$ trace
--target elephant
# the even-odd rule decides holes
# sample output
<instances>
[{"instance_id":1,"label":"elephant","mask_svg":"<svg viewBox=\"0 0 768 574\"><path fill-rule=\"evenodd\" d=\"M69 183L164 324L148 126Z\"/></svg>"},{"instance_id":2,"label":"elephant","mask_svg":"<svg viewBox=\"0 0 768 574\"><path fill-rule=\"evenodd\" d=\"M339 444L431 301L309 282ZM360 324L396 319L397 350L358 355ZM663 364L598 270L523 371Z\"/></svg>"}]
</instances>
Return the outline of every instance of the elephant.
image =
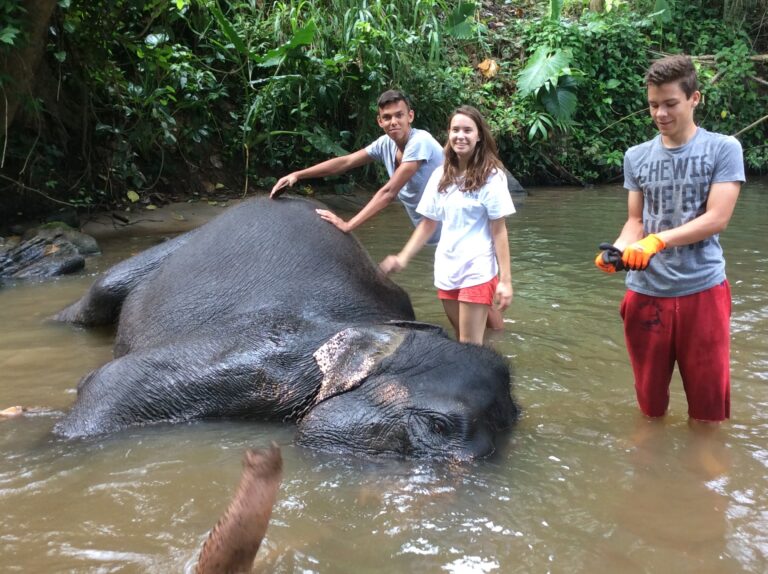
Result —
<instances>
[{"instance_id":1,"label":"elephant","mask_svg":"<svg viewBox=\"0 0 768 574\"><path fill-rule=\"evenodd\" d=\"M497 442L516 421L521 409L513 396L511 365L492 348L455 342L438 326L416 321L407 292L383 275L354 235L344 233L315 215L320 202L296 197L273 199L258 197L234 205L204 225L151 248L115 265L93 284L82 298L53 317L57 320L87 326L117 324L113 360L85 376L78 385L76 402L53 430L62 437L83 437L118 431L131 426L215 418L243 418L297 423L296 443L310 448L366 456L466 459L488 456L497 449Z\"/></svg>"}]
</instances>

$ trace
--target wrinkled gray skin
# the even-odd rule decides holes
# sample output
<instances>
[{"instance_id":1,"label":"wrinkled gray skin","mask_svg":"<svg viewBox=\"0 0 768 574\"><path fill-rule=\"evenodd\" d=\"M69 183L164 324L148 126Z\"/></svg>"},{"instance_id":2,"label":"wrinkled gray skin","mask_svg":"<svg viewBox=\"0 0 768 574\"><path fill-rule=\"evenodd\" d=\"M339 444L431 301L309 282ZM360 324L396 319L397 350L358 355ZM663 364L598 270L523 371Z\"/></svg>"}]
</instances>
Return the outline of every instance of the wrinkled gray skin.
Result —
<instances>
[{"instance_id":1,"label":"wrinkled gray skin","mask_svg":"<svg viewBox=\"0 0 768 574\"><path fill-rule=\"evenodd\" d=\"M55 433L71 438L120 430L131 425L223 417L298 422L298 442L309 447L367 455L468 459L493 453L498 435L511 426L519 411L511 396L509 367L499 355L487 348L454 342L438 327L416 322L407 294L381 274L357 240L317 217L314 202L293 198L265 199L245 201L200 228L155 247L113 267L79 301L57 315L56 319L89 326L118 322L114 360L86 376L79 384L77 400L69 414L55 426Z\"/></svg>"}]
</instances>

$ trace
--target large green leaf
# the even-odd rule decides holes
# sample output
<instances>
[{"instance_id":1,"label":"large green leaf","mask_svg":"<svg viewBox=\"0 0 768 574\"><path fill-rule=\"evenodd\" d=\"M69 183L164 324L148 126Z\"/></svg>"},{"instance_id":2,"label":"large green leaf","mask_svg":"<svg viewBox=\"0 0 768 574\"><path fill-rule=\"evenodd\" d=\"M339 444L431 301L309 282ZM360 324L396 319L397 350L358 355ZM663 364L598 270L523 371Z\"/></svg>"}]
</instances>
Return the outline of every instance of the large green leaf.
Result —
<instances>
[{"instance_id":1,"label":"large green leaf","mask_svg":"<svg viewBox=\"0 0 768 574\"><path fill-rule=\"evenodd\" d=\"M456 7L448 16L446 20L446 34L455 38L465 40L474 38L475 25L471 18L473 17L477 7L475 2L471 2L461 1Z\"/></svg>"},{"instance_id":2,"label":"large green leaf","mask_svg":"<svg viewBox=\"0 0 768 574\"><path fill-rule=\"evenodd\" d=\"M547 111L556 119L562 121L569 121L577 107L577 94L569 88L549 86L540 92L540 100Z\"/></svg>"},{"instance_id":3,"label":"large green leaf","mask_svg":"<svg viewBox=\"0 0 768 574\"><path fill-rule=\"evenodd\" d=\"M549 16L550 20L555 22L559 21L562 12L563 4L563 0L550 0L550 12Z\"/></svg>"},{"instance_id":4,"label":"large green leaf","mask_svg":"<svg viewBox=\"0 0 768 574\"><path fill-rule=\"evenodd\" d=\"M310 20L308 24L295 32L291 39L283 45L271 50L262 56L255 59L261 67L265 67L278 66L283 62L290 51L304 45L309 45L313 42L317 27L314 21Z\"/></svg>"},{"instance_id":5,"label":"large green leaf","mask_svg":"<svg viewBox=\"0 0 768 574\"><path fill-rule=\"evenodd\" d=\"M208 4L208 7L218 24L227 38L237 50L239 52L246 57L249 55L248 48L242 40L237 32L231 24L226 18L218 4L219 3L215 1Z\"/></svg>"},{"instance_id":6,"label":"large green leaf","mask_svg":"<svg viewBox=\"0 0 768 574\"><path fill-rule=\"evenodd\" d=\"M302 133L312 147L323 154L328 155L341 156L350 153L335 142L325 131L315 126L314 132L302 132Z\"/></svg>"},{"instance_id":7,"label":"large green leaf","mask_svg":"<svg viewBox=\"0 0 768 574\"><path fill-rule=\"evenodd\" d=\"M657 23L668 23L672 21L675 1L673 0L656 0L654 8L654 13L653 15L656 19Z\"/></svg>"},{"instance_id":8,"label":"large green leaf","mask_svg":"<svg viewBox=\"0 0 768 574\"><path fill-rule=\"evenodd\" d=\"M568 65L572 57L571 52L557 49L553 53L549 46L544 45L539 47L529 60L526 66L521 72L518 78L517 86L519 93L523 97L538 90L548 82L552 85L556 85L558 79Z\"/></svg>"},{"instance_id":9,"label":"large green leaf","mask_svg":"<svg viewBox=\"0 0 768 574\"><path fill-rule=\"evenodd\" d=\"M0 29L0 42L2 42L9 45L13 45L16 39L19 35L21 31L17 28L9 24L1 28Z\"/></svg>"}]
</instances>

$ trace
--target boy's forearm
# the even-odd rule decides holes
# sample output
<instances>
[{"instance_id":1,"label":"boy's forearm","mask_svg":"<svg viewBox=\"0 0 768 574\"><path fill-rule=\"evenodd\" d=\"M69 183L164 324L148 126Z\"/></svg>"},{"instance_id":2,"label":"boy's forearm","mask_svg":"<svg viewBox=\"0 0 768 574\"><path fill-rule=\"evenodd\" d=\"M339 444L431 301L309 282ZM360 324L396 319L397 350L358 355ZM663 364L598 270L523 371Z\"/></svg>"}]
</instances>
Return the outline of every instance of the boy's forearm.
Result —
<instances>
[{"instance_id":1,"label":"boy's forearm","mask_svg":"<svg viewBox=\"0 0 768 574\"><path fill-rule=\"evenodd\" d=\"M294 172L294 174L299 180L317 178L338 175L346 171L344 159L346 159L342 157L330 159L310 167Z\"/></svg>"},{"instance_id":2,"label":"boy's forearm","mask_svg":"<svg viewBox=\"0 0 768 574\"><path fill-rule=\"evenodd\" d=\"M656 234L664 243L668 247L682 246L692 244L706 239L724 230L727 223L724 223L712 214L705 213L700 216L690 221L679 227L657 232Z\"/></svg>"},{"instance_id":3,"label":"boy's forearm","mask_svg":"<svg viewBox=\"0 0 768 574\"><path fill-rule=\"evenodd\" d=\"M707 205L707 209L704 213L688 222L677 227L656 232L666 247L672 247L693 244L708 238L724 230L730 221L740 190L740 182L726 182L713 184ZM630 216L625 224L619 237L614 243L616 247L622 250L632 243L641 240L645 236L642 217L637 211L631 210Z\"/></svg>"},{"instance_id":4,"label":"boy's forearm","mask_svg":"<svg viewBox=\"0 0 768 574\"><path fill-rule=\"evenodd\" d=\"M620 250L623 250L626 246L643 238L643 226L642 219L632 218L627 220L622 229L618 238L614 242L614 246Z\"/></svg>"},{"instance_id":5,"label":"boy's forearm","mask_svg":"<svg viewBox=\"0 0 768 574\"><path fill-rule=\"evenodd\" d=\"M325 177L339 175L357 167L359 167L371 162L372 159L364 148L350 154L330 159L293 173L298 179L305 179Z\"/></svg>"},{"instance_id":6,"label":"boy's forearm","mask_svg":"<svg viewBox=\"0 0 768 574\"><path fill-rule=\"evenodd\" d=\"M374 216L390 204L396 195L391 193L382 187L361 210L347 222L348 231L355 229Z\"/></svg>"},{"instance_id":7,"label":"boy's forearm","mask_svg":"<svg viewBox=\"0 0 768 574\"><path fill-rule=\"evenodd\" d=\"M737 201L741 186L740 182L723 182L712 185L706 211L694 219L678 227L658 232L657 234L668 247L687 245L699 242L723 231L729 223Z\"/></svg>"},{"instance_id":8,"label":"boy's forearm","mask_svg":"<svg viewBox=\"0 0 768 574\"><path fill-rule=\"evenodd\" d=\"M418 169L420 165L421 161L411 161L407 162L403 162L395 171L385 185L381 187L361 211L348 221L349 230L353 230L375 215L392 202L405 184L411 179Z\"/></svg>"}]
</instances>

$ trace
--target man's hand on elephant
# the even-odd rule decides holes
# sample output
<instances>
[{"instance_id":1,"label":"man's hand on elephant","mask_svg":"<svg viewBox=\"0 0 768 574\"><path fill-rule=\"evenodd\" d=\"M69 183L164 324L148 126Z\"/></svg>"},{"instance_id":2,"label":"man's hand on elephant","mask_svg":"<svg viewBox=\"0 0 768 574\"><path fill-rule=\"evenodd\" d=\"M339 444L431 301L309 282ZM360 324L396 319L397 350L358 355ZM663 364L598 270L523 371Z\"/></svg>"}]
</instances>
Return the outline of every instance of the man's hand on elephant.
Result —
<instances>
[{"instance_id":1,"label":"man's hand on elephant","mask_svg":"<svg viewBox=\"0 0 768 574\"><path fill-rule=\"evenodd\" d=\"M322 209L316 209L316 213L324 220L332 224L345 233L348 233L351 229L348 223L344 220L339 217L332 212L328 210Z\"/></svg>"},{"instance_id":2,"label":"man's hand on elephant","mask_svg":"<svg viewBox=\"0 0 768 574\"><path fill-rule=\"evenodd\" d=\"M381 261L379 265L379 269L386 275L403 270L406 265L402 261L398 255L388 255L385 259Z\"/></svg>"},{"instance_id":3,"label":"man's hand on elephant","mask_svg":"<svg viewBox=\"0 0 768 574\"><path fill-rule=\"evenodd\" d=\"M510 306L513 298L513 289L511 283L500 281L497 285L492 306L500 311L503 311Z\"/></svg>"},{"instance_id":4,"label":"man's hand on elephant","mask_svg":"<svg viewBox=\"0 0 768 574\"><path fill-rule=\"evenodd\" d=\"M657 234L649 234L648 236L628 246L623 250L622 261L627 268L634 270L642 270L646 269L652 256L665 248L666 244Z\"/></svg>"},{"instance_id":5,"label":"man's hand on elephant","mask_svg":"<svg viewBox=\"0 0 768 574\"><path fill-rule=\"evenodd\" d=\"M286 187L292 187L298 181L298 177L295 174L291 173L279 179L275 184L272 189L270 193L270 198L276 198L284 191Z\"/></svg>"}]
</instances>

